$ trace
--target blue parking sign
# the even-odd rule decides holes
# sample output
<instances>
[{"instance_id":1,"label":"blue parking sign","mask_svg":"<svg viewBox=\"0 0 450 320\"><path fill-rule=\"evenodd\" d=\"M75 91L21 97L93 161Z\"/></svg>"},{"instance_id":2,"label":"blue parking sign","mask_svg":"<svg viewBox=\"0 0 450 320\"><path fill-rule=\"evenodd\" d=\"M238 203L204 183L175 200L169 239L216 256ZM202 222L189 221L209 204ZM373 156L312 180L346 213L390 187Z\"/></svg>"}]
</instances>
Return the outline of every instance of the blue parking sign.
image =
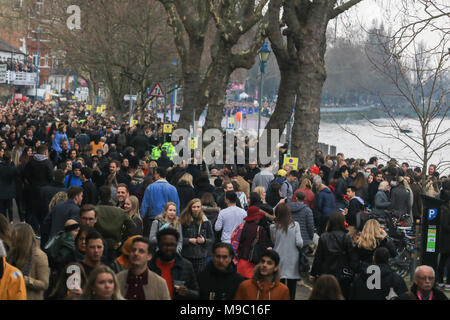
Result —
<instances>
[{"instance_id":1,"label":"blue parking sign","mask_svg":"<svg viewBox=\"0 0 450 320\"><path fill-rule=\"evenodd\" d=\"M429 208L431 209L428 209L428 220L430 221L436 218L437 214L437 209L433 208Z\"/></svg>"}]
</instances>

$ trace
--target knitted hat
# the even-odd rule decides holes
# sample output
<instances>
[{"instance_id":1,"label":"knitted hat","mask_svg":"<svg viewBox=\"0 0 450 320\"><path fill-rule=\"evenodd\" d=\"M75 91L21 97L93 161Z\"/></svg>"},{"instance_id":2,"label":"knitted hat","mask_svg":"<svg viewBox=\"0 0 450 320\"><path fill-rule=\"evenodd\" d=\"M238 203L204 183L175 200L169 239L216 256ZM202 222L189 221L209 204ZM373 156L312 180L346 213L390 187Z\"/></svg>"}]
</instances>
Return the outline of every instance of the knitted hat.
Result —
<instances>
[{"instance_id":1,"label":"knitted hat","mask_svg":"<svg viewBox=\"0 0 450 320\"><path fill-rule=\"evenodd\" d=\"M247 213L247 217L243 219L248 222L263 218L265 215L265 213L255 206L251 206L248 210Z\"/></svg>"},{"instance_id":2,"label":"knitted hat","mask_svg":"<svg viewBox=\"0 0 450 320\"><path fill-rule=\"evenodd\" d=\"M310 172L315 174L319 174L319 168L315 166L310 168Z\"/></svg>"},{"instance_id":3,"label":"knitted hat","mask_svg":"<svg viewBox=\"0 0 450 320\"><path fill-rule=\"evenodd\" d=\"M72 164L72 168L73 170L78 169L80 169L81 171L82 167L81 163L77 162L73 162Z\"/></svg>"}]
</instances>

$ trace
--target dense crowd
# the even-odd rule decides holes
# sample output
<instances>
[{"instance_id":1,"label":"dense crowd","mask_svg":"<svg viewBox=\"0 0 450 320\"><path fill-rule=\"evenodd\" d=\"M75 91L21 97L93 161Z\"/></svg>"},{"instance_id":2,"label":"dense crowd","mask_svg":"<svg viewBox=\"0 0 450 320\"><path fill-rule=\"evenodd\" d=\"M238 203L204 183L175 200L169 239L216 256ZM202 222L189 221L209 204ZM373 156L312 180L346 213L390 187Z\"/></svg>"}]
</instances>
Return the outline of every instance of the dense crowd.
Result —
<instances>
[{"instance_id":1,"label":"dense crowd","mask_svg":"<svg viewBox=\"0 0 450 320\"><path fill-rule=\"evenodd\" d=\"M447 299L442 290L450 290L450 184L447 176L440 176L432 164L427 174L393 159L382 165L375 156L368 160L345 158L343 154L325 156L317 151L315 167L295 169L287 165L277 170L271 165L252 163L241 165L173 163L176 142L171 142L170 135L163 134L163 123L152 116L145 117L141 125L130 127L128 122L86 111L84 104L59 108L39 103L0 106L0 299L103 299L166 300L175 299L226 300L295 299L298 280L308 278L315 284L309 299L385 299L393 289L398 299ZM407 288L404 280L390 267L390 259L397 255L395 241L409 236L391 227L393 223L412 229L423 214L422 193L441 200L440 262L436 271L425 265L415 269L413 288ZM381 288L371 290L365 286L371 264L381 268ZM279 149L281 164L288 145L281 145ZM14 222L13 201L16 205L20 222Z\"/></svg>"},{"instance_id":2,"label":"dense crowd","mask_svg":"<svg viewBox=\"0 0 450 320\"><path fill-rule=\"evenodd\" d=\"M28 61L22 62L18 60L7 59L3 61L0 61L0 64L6 64L7 66L7 71L23 72L27 72L32 73L37 71L36 66L32 63Z\"/></svg>"}]
</instances>

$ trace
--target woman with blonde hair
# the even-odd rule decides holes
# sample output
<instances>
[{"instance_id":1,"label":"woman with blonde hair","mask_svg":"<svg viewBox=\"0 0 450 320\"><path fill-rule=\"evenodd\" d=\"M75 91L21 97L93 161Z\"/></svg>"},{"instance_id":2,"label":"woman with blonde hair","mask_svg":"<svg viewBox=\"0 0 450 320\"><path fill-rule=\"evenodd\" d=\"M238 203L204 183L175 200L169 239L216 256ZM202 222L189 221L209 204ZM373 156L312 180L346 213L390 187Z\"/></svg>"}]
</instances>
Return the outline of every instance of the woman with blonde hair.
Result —
<instances>
[{"instance_id":1,"label":"woman with blonde hair","mask_svg":"<svg viewBox=\"0 0 450 320\"><path fill-rule=\"evenodd\" d=\"M8 263L9 263L21 270L24 276L28 300L43 300L45 291L49 285L49 280L50 272L47 255L39 248L39 245L34 232L31 226L25 223L19 223L14 225L13 224L11 236L11 247L7 259Z\"/></svg>"},{"instance_id":2,"label":"woman with blonde hair","mask_svg":"<svg viewBox=\"0 0 450 320\"><path fill-rule=\"evenodd\" d=\"M206 217L202 208L201 199L195 198L190 201L180 215L180 221L182 228L183 245L182 256L187 259L193 264L194 270L197 274L205 269L207 257L210 253L210 248L214 241L214 235L211 223Z\"/></svg>"},{"instance_id":3,"label":"woman with blonde hair","mask_svg":"<svg viewBox=\"0 0 450 320\"><path fill-rule=\"evenodd\" d=\"M377 248L382 247L386 247L389 251L391 258L397 255L395 247L391 240L387 236L386 232L382 229L378 221L374 219L369 219L364 225L363 229L359 238L356 242L355 250L361 263L364 264L372 264L372 258L374 253Z\"/></svg>"},{"instance_id":4,"label":"woman with blonde hair","mask_svg":"<svg viewBox=\"0 0 450 320\"><path fill-rule=\"evenodd\" d=\"M142 235L143 231L143 221L140 215L139 210L139 201L137 197L132 195L125 199L124 204L124 209L125 211L130 217L136 225L137 227L137 234Z\"/></svg>"},{"instance_id":5,"label":"woman with blonde hair","mask_svg":"<svg viewBox=\"0 0 450 320\"><path fill-rule=\"evenodd\" d=\"M296 201L295 197L296 193L300 191L304 192L306 196L304 202L309 208L313 209L315 195L312 191L312 185L311 181L307 178L304 178L301 182L299 187L293 194L292 200L290 201Z\"/></svg>"},{"instance_id":6,"label":"woman with blonde hair","mask_svg":"<svg viewBox=\"0 0 450 320\"><path fill-rule=\"evenodd\" d=\"M121 294L120 289L116 275L114 273L108 266L103 265L97 267L93 270L91 272L88 278L86 286L84 290L84 300L124 300Z\"/></svg>"},{"instance_id":7,"label":"woman with blonde hair","mask_svg":"<svg viewBox=\"0 0 450 320\"><path fill-rule=\"evenodd\" d=\"M59 203L67 201L68 199L67 193L62 191L63 192L59 192L54 195L49 204L49 212L51 212L55 206Z\"/></svg>"},{"instance_id":8,"label":"woman with blonde hair","mask_svg":"<svg viewBox=\"0 0 450 320\"><path fill-rule=\"evenodd\" d=\"M157 247L157 239L156 234L161 230L169 227L174 229L178 231L180 235L177 245L177 251L180 255L183 247L183 243L182 230L180 220L177 216L177 208L175 202L167 202L164 209L164 212L156 217L152 224L149 237L150 242L152 246Z\"/></svg>"},{"instance_id":9,"label":"woman with blonde hair","mask_svg":"<svg viewBox=\"0 0 450 320\"><path fill-rule=\"evenodd\" d=\"M180 211L184 209L191 200L195 198L195 191L193 183L193 176L188 173L184 173L178 181L176 187L179 196L180 204Z\"/></svg>"}]
</instances>

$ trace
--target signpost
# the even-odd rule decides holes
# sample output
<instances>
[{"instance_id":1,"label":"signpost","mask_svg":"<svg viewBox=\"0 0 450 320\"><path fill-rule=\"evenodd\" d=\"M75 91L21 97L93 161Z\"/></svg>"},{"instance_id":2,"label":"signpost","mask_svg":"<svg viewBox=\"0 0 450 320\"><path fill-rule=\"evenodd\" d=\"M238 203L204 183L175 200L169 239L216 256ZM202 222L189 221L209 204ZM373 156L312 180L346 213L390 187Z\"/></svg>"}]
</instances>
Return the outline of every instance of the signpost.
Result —
<instances>
[{"instance_id":1,"label":"signpost","mask_svg":"<svg viewBox=\"0 0 450 320\"><path fill-rule=\"evenodd\" d=\"M436 240L439 238L440 228L440 209L443 203L444 202L436 198L430 197L422 194L423 206L422 230L421 259L420 264L430 266L437 270L437 265L439 250L439 245Z\"/></svg>"},{"instance_id":2,"label":"signpost","mask_svg":"<svg viewBox=\"0 0 450 320\"><path fill-rule=\"evenodd\" d=\"M129 101L130 103L129 115L130 117L130 122L129 126L132 127L135 125L136 125L133 119L132 112L133 114L133 102L136 101L137 101L137 95L133 95L129 94L131 95L125 95L124 98L125 101Z\"/></svg>"}]
</instances>

